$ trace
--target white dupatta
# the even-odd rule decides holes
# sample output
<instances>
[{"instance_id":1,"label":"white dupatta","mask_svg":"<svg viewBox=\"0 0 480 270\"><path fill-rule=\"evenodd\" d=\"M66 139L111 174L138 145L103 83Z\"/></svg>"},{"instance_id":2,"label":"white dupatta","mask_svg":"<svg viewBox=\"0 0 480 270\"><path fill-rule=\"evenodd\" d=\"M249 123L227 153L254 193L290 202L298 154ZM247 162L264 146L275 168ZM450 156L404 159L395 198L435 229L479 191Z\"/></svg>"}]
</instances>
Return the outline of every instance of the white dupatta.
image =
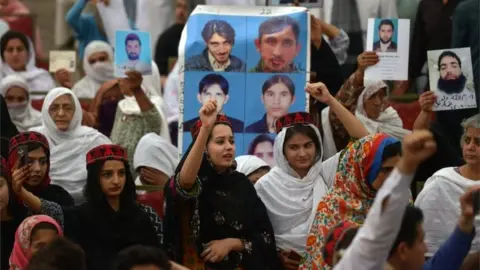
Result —
<instances>
[{"instance_id":1,"label":"white dupatta","mask_svg":"<svg viewBox=\"0 0 480 270\"><path fill-rule=\"evenodd\" d=\"M53 183L65 188L74 198L76 205L84 201L83 190L87 178L86 161L86 155L88 151L97 146L104 144L111 144L111 141L105 136L96 130L85 126L81 126L83 112L78 99L68 88L59 87L51 90L46 97L42 109L42 126L30 129L44 135L48 140L51 154L50 159L50 177ZM58 130L55 123L49 114L49 108L56 98L66 94L71 95L75 106L75 112L67 131L63 132Z\"/></svg>"},{"instance_id":2,"label":"white dupatta","mask_svg":"<svg viewBox=\"0 0 480 270\"><path fill-rule=\"evenodd\" d=\"M447 167L438 171L427 180L422 190L416 199L415 206L422 209L424 217L423 227L425 231L425 239L428 249L426 256L433 256L435 253L449 237L456 227L460 213L460 198L470 186L479 185L479 181L470 180L457 173L454 167ZM470 249L472 253L480 249L480 234L477 234ZM475 225L476 231L480 231L480 216L475 217Z\"/></svg>"},{"instance_id":3,"label":"white dupatta","mask_svg":"<svg viewBox=\"0 0 480 270\"><path fill-rule=\"evenodd\" d=\"M338 162L338 155L322 163L322 155L320 152L315 164L310 169L308 173L304 178L300 178L296 172L290 167L283 153L283 148L286 132L288 128L284 128L275 138L274 151L274 156L277 166L273 168L256 182L255 186L258 195L266 206L268 214L273 226L277 246L282 249L289 250L294 250L299 253L304 252L307 236L314 218L316 208L319 202L324 196L333 183L334 176ZM318 129L313 125L308 125L314 129L320 141L320 146L322 146L322 140Z\"/></svg>"}]
</instances>

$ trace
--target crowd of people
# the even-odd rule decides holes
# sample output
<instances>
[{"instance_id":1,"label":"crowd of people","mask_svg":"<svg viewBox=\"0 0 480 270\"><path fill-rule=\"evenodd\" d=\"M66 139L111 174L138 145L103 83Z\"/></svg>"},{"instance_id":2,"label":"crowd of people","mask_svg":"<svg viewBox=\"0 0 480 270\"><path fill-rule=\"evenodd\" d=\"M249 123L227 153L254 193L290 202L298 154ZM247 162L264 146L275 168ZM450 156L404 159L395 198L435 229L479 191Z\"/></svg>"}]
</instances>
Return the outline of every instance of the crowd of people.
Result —
<instances>
[{"instance_id":1,"label":"crowd of people","mask_svg":"<svg viewBox=\"0 0 480 270\"><path fill-rule=\"evenodd\" d=\"M312 15L310 28L312 80L304 87L311 100L310 112L292 112L272 120L267 132L275 133L275 139L267 135L256 137L245 155L239 155L235 144L236 120L224 114L216 98L204 98L197 116L188 124L193 140L180 158L177 147L181 61L177 61L180 38L188 17L198 1L172 0L169 7L177 17L161 27L163 32L152 38L155 50L151 76L128 70L123 79L114 76L114 51L104 27L106 20L93 4L109 4L111 0L76 0L65 18L76 39L82 79L75 81L75 76L65 69L50 73L35 63L44 56L39 32L49 30L35 28L33 36L14 30L5 30L0 39L0 169L1 269L20 270L131 270L135 269L176 270L188 269L199 270L389 269L466 270L480 269L480 237L475 234L479 228L480 168L479 1L460 0L335 1L325 6L329 14L322 20ZM428 87L425 69L427 50L470 47L478 108L434 112L436 96ZM410 18L413 22L408 81L394 82L365 78L365 70L379 62L378 52L363 49L368 17ZM420 110L410 131L392 105L390 95L409 92L418 92ZM0 17L9 24L17 15L32 14L20 0L0 0ZM143 26L148 18L139 18L137 0L123 0L131 29ZM206 81L222 90L222 82L212 77ZM221 68L228 69L239 63L232 60ZM283 75L277 75L273 84L281 83ZM222 0L208 1L202 4L219 4ZM423 189L416 190L418 182L425 182ZM32 105L41 101L40 112ZM88 6L94 13L84 12Z\"/></svg>"}]
</instances>

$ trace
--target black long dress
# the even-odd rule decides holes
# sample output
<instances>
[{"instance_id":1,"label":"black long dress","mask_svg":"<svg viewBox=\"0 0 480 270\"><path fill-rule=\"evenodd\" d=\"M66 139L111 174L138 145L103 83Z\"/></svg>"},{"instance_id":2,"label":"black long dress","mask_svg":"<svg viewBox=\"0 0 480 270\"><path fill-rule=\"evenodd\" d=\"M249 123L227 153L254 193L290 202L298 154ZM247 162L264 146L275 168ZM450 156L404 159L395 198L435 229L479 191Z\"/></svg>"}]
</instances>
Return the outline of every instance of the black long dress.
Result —
<instances>
[{"instance_id":1,"label":"black long dress","mask_svg":"<svg viewBox=\"0 0 480 270\"><path fill-rule=\"evenodd\" d=\"M7 159L9 152L9 140L13 137L19 134L19 133L15 125L11 119L4 97L0 95L0 150L1 156Z\"/></svg>"}]
</instances>

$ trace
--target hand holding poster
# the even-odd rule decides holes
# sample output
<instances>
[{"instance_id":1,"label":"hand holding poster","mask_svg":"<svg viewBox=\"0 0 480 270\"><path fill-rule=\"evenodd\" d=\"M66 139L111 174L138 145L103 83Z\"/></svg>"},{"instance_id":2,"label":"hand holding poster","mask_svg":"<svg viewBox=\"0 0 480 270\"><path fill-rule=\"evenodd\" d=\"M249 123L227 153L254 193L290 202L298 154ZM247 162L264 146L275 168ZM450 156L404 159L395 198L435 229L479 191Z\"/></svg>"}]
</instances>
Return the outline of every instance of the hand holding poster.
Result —
<instances>
[{"instance_id":1,"label":"hand holding poster","mask_svg":"<svg viewBox=\"0 0 480 270\"><path fill-rule=\"evenodd\" d=\"M477 107L473 79L473 75L471 59L470 48L460 48L456 49L427 51L430 86L430 90L434 91L437 98L433 108L436 111L465 109Z\"/></svg>"},{"instance_id":2,"label":"hand holding poster","mask_svg":"<svg viewBox=\"0 0 480 270\"><path fill-rule=\"evenodd\" d=\"M309 18L306 8L264 7L198 6L190 17L182 34L179 61L182 68L180 73L182 93L180 93L179 148L184 153L191 142L190 128L199 120L198 113L201 106L212 99L216 99L218 112L225 114L231 123L235 139L236 155L255 154L273 166L273 151L274 125L276 120L290 112L305 111L307 107L307 101L304 89L309 76L309 52L310 47Z\"/></svg>"},{"instance_id":3,"label":"hand holding poster","mask_svg":"<svg viewBox=\"0 0 480 270\"><path fill-rule=\"evenodd\" d=\"M374 66L369 67L365 72L365 78L375 80L408 80L409 39L410 25L410 20L406 19L388 19L370 18L368 21L367 46L366 45L367 51L375 51L379 57L380 61Z\"/></svg>"},{"instance_id":4,"label":"hand holding poster","mask_svg":"<svg viewBox=\"0 0 480 270\"><path fill-rule=\"evenodd\" d=\"M50 51L49 56L49 72L53 72L53 73L60 69L65 69L71 73L75 72L76 66L76 52L74 51Z\"/></svg>"},{"instance_id":5,"label":"hand holding poster","mask_svg":"<svg viewBox=\"0 0 480 270\"><path fill-rule=\"evenodd\" d=\"M125 72L129 70L134 70L139 72L143 75L148 75L152 74L152 66L151 41L149 32L133 31L116 31L115 38L116 47L115 52L115 77L125 77Z\"/></svg>"}]
</instances>

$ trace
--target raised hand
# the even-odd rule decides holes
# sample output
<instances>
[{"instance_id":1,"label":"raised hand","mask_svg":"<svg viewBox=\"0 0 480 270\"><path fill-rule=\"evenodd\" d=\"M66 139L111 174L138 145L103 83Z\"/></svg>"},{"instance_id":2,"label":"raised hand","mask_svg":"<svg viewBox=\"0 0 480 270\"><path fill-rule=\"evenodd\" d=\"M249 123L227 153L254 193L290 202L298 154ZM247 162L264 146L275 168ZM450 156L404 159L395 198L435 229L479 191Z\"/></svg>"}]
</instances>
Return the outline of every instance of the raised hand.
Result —
<instances>
[{"instance_id":1,"label":"raised hand","mask_svg":"<svg viewBox=\"0 0 480 270\"><path fill-rule=\"evenodd\" d=\"M319 82L315 83L310 83L306 85L305 91L309 93L312 97L319 101L323 103L327 103L332 97L327 87L322 82Z\"/></svg>"},{"instance_id":2,"label":"raised hand","mask_svg":"<svg viewBox=\"0 0 480 270\"><path fill-rule=\"evenodd\" d=\"M28 178L30 173L30 169L29 165L26 165L20 168L20 161L17 161L15 168L12 175L12 188L14 192L18 195L20 195L21 194L23 189L24 189L23 184Z\"/></svg>"},{"instance_id":3,"label":"raised hand","mask_svg":"<svg viewBox=\"0 0 480 270\"><path fill-rule=\"evenodd\" d=\"M473 194L480 191L480 185L476 185L469 188L460 198L460 202L461 214L459 218L459 224L458 222L459 227L463 232L467 233L471 233L473 229L474 225L475 216L478 214L474 212L474 204L479 202L475 202Z\"/></svg>"},{"instance_id":4,"label":"raised hand","mask_svg":"<svg viewBox=\"0 0 480 270\"><path fill-rule=\"evenodd\" d=\"M71 89L73 86L73 85L70 72L67 70L62 68L56 71L54 76L56 81L63 87Z\"/></svg>"},{"instance_id":5,"label":"raised hand","mask_svg":"<svg viewBox=\"0 0 480 270\"><path fill-rule=\"evenodd\" d=\"M422 111L429 112L431 112L437 98L437 97L433 91L427 91L423 93L422 93L419 98L419 103L421 107Z\"/></svg>"},{"instance_id":6,"label":"raised hand","mask_svg":"<svg viewBox=\"0 0 480 270\"><path fill-rule=\"evenodd\" d=\"M209 101L200 108L199 114L202 125L203 126L209 129L213 128L214 125L217 117L217 104L216 100L212 100L214 101Z\"/></svg>"},{"instance_id":7,"label":"raised hand","mask_svg":"<svg viewBox=\"0 0 480 270\"><path fill-rule=\"evenodd\" d=\"M141 86L143 79L142 74L139 72L134 70L130 70L124 73L127 75L127 78L124 78L119 81L119 85L122 92L127 96L130 92L133 93L136 91L142 91Z\"/></svg>"},{"instance_id":8,"label":"raised hand","mask_svg":"<svg viewBox=\"0 0 480 270\"><path fill-rule=\"evenodd\" d=\"M358 67L357 69L363 71L367 70L365 69L376 64L379 62L379 58L376 52L369 51L365 51L357 57Z\"/></svg>"},{"instance_id":9,"label":"raised hand","mask_svg":"<svg viewBox=\"0 0 480 270\"><path fill-rule=\"evenodd\" d=\"M406 135L403 140L402 147L402 157L399 166L401 170L405 173L409 174L414 172L420 163L426 160L436 152L436 143L434 139L433 135L430 131L426 130L417 130L419 131L414 131L410 134Z\"/></svg>"}]
</instances>

